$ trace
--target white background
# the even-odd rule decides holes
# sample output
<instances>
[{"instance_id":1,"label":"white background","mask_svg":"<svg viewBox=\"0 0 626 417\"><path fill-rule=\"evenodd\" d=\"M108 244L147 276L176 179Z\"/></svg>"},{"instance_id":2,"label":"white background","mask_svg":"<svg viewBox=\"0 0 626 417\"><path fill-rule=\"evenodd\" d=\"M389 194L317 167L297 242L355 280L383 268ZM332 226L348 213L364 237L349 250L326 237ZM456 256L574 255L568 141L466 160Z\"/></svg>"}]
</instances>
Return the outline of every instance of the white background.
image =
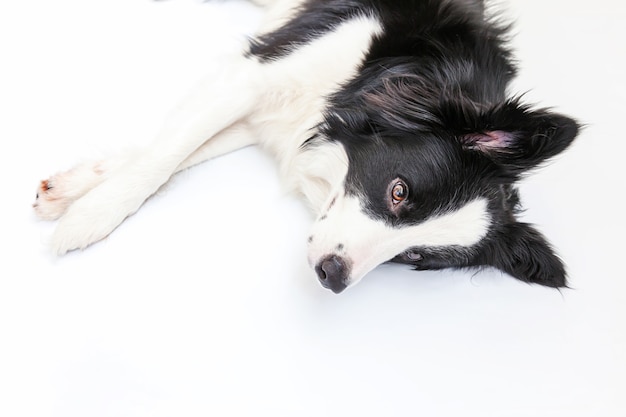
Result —
<instances>
[{"instance_id":1,"label":"white background","mask_svg":"<svg viewBox=\"0 0 626 417\"><path fill-rule=\"evenodd\" d=\"M181 174L108 239L82 252L54 259L44 245L55 224L36 220L30 208L38 181L83 159L96 158L124 147L148 142L169 110L224 52L231 50L258 24L258 10L243 2L218 2L123 0L27 0L0 3L0 370L0 416L351 416L626 416L626 274L624 270L624 153L626 12L622 1L502 0L507 17L517 20L515 42L522 71L513 91L526 92L525 100L572 114L587 126L571 150L521 184L525 221L536 223L558 249L569 268L572 290L557 291L521 283L496 272L414 272L403 266L381 266L339 297L321 288L306 263L306 238L311 219L301 203L282 191L273 162L254 147L221 158Z\"/></svg>"}]
</instances>

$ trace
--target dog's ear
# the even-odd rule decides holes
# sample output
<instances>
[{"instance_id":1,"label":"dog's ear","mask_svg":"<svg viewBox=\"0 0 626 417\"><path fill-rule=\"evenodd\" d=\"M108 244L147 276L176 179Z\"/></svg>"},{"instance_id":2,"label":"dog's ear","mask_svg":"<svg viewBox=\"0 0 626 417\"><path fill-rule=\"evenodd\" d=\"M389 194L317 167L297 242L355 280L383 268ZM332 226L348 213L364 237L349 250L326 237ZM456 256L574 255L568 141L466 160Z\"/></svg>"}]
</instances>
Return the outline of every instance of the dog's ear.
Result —
<instances>
[{"instance_id":1,"label":"dog's ear","mask_svg":"<svg viewBox=\"0 0 626 417\"><path fill-rule=\"evenodd\" d=\"M458 130L457 136L464 148L476 152L481 152L503 168L507 172L516 176L527 170L536 166L566 149L577 135L579 128L578 124L571 118L546 110L531 110L526 106L521 105L515 101L511 101L475 117L469 116L466 111L451 117L457 120L447 120L452 124L447 126L457 126Z\"/></svg>"},{"instance_id":2,"label":"dog's ear","mask_svg":"<svg viewBox=\"0 0 626 417\"><path fill-rule=\"evenodd\" d=\"M564 265L544 237L530 225L524 223L514 222L505 225L495 233L494 237L481 252L479 263L494 267L524 282L535 283L552 287L566 287L566 274Z\"/></svg>"}]
</instances>

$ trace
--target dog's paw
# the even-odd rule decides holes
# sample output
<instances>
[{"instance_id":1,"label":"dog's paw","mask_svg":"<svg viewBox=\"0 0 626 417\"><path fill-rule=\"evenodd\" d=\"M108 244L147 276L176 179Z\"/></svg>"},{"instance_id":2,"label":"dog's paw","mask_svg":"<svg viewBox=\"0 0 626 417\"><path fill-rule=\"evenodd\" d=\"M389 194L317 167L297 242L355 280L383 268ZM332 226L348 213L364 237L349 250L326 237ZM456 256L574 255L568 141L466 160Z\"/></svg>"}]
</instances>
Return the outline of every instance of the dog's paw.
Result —
<instances>
[{"instance_id":1,"label":"dog's paw","mask_svg":"<svg viewBox=\"0 0 626 417\"><path fill-rule=\"evenodd\" d=\"M151 189L146 190L141 187L142 177L134 176L125 171L118 175L110 176L73 203L69 207L60 219L51 239L51 248L57 255L62 255L69 251L86 248L88 246L105 238L123 222L126 218L134 213L152 193Z\"/></svg>"},{"instance_id":2,"label":"dog's paw","mask_svg":"<svg viewBox=\"0 0 626 417\"><path fill-rule=\"evenodd\" d=\"M71 170L54 175L48 179L41 181L37 189L36 200L33 206L35 212L38 217L45 220L55 220L61 217L65 213L72 203L81 197L101 182L103 178L104 170L100 163L86 163L77 166Z\"/></svg>"},{"instance_id":3,"label":"dog's paw","mask_svg":"<svg viewBox=\"0 0 626 417\"><path fill-rule=\"evenodd\" d=\"M51 178L41 181L37 189L36 195L36 199L33 205L34 211L39 218L46 220L54 220L60 217L67 208L69 204L65 199L60 199L55 196L54 184Z\"/></svg>"},{"instance_id":4,"label":"dog's paw","mask_svg":"<svg viewBox=\"0 0 626 417\"><path fill-rule=\"evenodd\" d=\"M50 247L53 252L58 255L62 255L70 251L78 249L84 249L88 246L101 240L108 236L123 220L125 216L120 217L113 207L101 203L98 193L90 192L72 204L61 218L50 240ZM97 187L94 191L98 191Z\"/></svg>"},{"instance_id":5,"label":"dog's paw","mask_svg":"<svg viewBox=\"0 0 626 417\"><path fill-rule=\"evenodd\" d=\"M66 214L62 216L54 232L50 241L50 248L52 252L58 255L63 255L70 251L80 249L84 249L88 246L105 238L117 225L112 226L102 221L102 217L92 211L85 213L81 204L77 203L69 208Z\"/></svg>"}]
</instances>

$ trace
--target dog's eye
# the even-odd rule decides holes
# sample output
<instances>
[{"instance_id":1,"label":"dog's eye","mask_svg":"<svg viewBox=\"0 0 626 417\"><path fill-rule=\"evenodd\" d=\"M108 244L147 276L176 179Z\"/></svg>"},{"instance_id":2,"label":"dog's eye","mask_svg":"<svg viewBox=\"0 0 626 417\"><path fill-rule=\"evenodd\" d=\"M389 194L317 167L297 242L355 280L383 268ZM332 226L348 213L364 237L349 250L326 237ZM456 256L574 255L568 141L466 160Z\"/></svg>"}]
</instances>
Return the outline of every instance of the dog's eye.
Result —
<instances>
[{"instance_id":1,"label":"dog's eye","mask_svg":"<svg viewBox=\"0 0 626 417\"><path fill-rule=\"evenodd\" d=\"M392 187L391 192L391 196L393 204L396 205L401 203L407 199L408 195L408 187L405 182L401 180L397 180Z\"/></svg>"}]
</instances>

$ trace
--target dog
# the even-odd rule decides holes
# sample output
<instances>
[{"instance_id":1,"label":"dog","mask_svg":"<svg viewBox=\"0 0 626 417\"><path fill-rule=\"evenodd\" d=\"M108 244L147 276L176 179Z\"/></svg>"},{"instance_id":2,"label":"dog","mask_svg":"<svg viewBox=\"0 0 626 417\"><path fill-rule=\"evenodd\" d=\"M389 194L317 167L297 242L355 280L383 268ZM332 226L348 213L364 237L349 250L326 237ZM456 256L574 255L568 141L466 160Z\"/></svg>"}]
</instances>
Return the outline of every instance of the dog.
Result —
<instances>
[{"instance_id":1,"label":"dog","mask_svg":"<svg viewBox=\"0 0 626 417\"><path fill-rule=\"evenodd\" d=\"M516 183L525 173L565 150L577 135L580 126L573 119L544 108L534 108L506 91L516 72L512 52L507 44L508 27L490 14L482 0L265 0L255 2L267 8L267 18L258 34L199 85L174 112L152 144L144 150L78 166L41 182L34 207L39 218L59 221L50 242L57 255L86 247L106 237L177 172L248 145L257 145L274 156L287 186L303 197L316 216L308 241L308 261L324 287L338 293L353 285L382 262L400 262L419 270L494 267L521 281L559 288L567 285L565 267L545 238L531 225L518 221L520 202Z\"/></svg>"}]
</instances>

